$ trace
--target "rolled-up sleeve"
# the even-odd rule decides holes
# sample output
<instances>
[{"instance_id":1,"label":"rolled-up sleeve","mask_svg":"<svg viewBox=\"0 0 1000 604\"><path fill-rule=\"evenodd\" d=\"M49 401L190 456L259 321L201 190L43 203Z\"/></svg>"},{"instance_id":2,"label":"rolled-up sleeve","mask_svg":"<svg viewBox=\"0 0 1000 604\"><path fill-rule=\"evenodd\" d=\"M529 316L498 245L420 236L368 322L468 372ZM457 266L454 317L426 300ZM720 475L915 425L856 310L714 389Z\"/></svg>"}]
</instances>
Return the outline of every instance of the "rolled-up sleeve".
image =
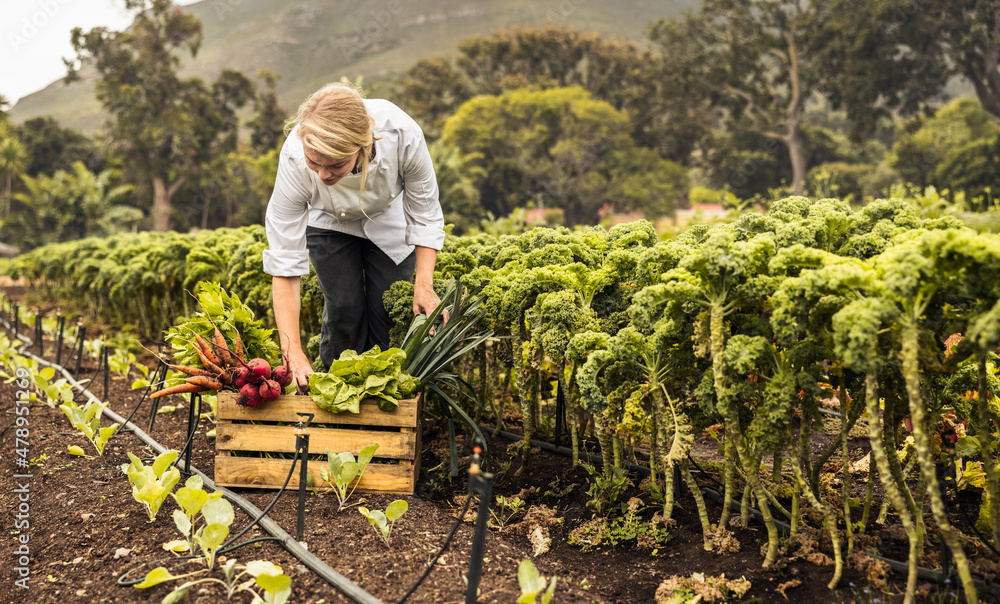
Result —
<instances>
[{"instance_id":1,"label":"rolled-up sleeve","mask_svg":"<svg viewBox=\"0 0 1000 604\"><path fill-rule=\"evenodd\" d=\"M431 158L422 132L417 124L411 120L411 128L406 132L402 155L403 195L403 208L406 221L406 230L405 241L409 245L426 247L441 250L445 239L443 215L439 199L439 190Z\"/></svg>"},{"instance_id":2,"label":"rolled-up sleeve","mask_svg":"<svg viewBox=\"0 0 1000 604\"><path fill-rule=\"evenodd\" d=\"M263 271L273 276L289 277L300 276L309 274L309 258L306 243L306 232L309 216L309 202L311 198L311 192L303 178L298 172L295 160L288 151L288 141L280 153L275 185L266 211L265 226L269 249L263 251Z\"/></svg>"}]
</instances>

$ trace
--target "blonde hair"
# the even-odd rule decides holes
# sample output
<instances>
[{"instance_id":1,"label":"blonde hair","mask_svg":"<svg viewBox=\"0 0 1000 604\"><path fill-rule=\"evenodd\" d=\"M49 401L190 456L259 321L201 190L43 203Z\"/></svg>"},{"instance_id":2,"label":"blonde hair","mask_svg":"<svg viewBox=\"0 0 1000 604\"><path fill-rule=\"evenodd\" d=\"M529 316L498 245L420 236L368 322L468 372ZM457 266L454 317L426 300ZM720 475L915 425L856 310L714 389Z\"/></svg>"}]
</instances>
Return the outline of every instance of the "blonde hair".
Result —
<instances>
[{"instance_id":1,"label":"blonde hair","mask_svg":"<svg viewBox=\"0 0 1000 604\"><path fill-rule=\"evenodd\" d=\"M375 140L374 131L374 121L368 113L362 96L358 90L342 83L329 83L310 95L300 106L297 113L286 125L286 131L297 125L296 134L304 146L332 159L339 160L357 154L361 177L360 192L364 191L368 177L369 165ZM359 207L361 202L359 193Z\"/></svg>"}]
</instances>

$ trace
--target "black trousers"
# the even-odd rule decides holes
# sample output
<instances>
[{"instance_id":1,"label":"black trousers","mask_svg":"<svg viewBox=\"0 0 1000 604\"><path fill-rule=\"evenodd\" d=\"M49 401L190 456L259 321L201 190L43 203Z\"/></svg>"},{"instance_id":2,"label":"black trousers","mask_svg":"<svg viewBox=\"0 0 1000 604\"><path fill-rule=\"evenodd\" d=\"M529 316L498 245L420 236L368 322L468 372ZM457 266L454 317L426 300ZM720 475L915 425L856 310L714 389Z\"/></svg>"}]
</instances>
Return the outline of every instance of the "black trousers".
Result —
<instances>
[{"instance_id":1,"label":"black trousers","mask_svg":"<svg viewBox=\"0 0 1000 604\"><path fill-rule=\"evenodd\" d=\"M413 281L416 260L414 252L398 265L369 240L335 231L307 227L307 249L324 297L320 351L321 360L328 367L345 350L351 349L361 353L376 345L385 350L389 345L389 331L393 325L382 301L383 295L396 280Z\"/></svg>"}]
</instances>

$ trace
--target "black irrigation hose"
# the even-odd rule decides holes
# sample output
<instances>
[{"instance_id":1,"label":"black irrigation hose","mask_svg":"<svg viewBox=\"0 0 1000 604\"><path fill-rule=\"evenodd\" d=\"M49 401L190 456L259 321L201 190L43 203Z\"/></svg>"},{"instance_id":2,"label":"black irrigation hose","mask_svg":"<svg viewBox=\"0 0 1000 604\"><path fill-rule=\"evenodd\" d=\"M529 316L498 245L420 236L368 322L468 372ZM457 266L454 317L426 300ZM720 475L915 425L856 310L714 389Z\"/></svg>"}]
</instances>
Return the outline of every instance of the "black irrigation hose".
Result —
<instances>
[{"instance_id":1,"label":"black irrigation hose","mask_svg":"<svg viewBox=\"0 0 1000 604\"><path fill-rule=\"evenodd\" d=\"M938 571L917 566L918 577L922 579L940 584L947 584L952 582L952 578ZM564 447L558 447L548 443L532 439L531 446L537 446L546 451L568 457L572 456L572 450ZM908 573L908 563L889 559L869 553L863 552L867 556L887 564L894 570L901 573ZM986 593L1000 599L1000 584L981 581L973 581L976 588L982 593ZM721 505L724 500L723 495L711 486L700 485L703 493ZM651 475L650 468L626 463L623 467L644 475ZM775 525L779 531L786 535L790 534L791 526L772 517ZM523 440L524 436L498 430L497 434L509 440L518 441ZM599 456L580 452L581 457L585 456L596 463L602 463L603 459ZM763 521L763 514L755 508L748 506L748 512ZM740 503L732 500L730 508L734 511L740 511ZM484 430L493 430L485 426L480 426Z\"/></svg>"},{"instance_id":2,"label":"black irrigation hose","mask_svg":"<svg viewBox=\"0 0 1000 604\"><path fill-rule=\"evenodd\" d=\"M212 479L192 465L192 472L201 477L204 485L209 489L220 491L228 499L254 518L260 516L259 526L274 537L291 554L330 585L358 604L383 604L381 600L370 594L336 571L309 551L271 519L261 515L260 510L251 502L224 487L216 486ZM74 378L66 369L26 352L23 356L34 358L40 363L52 367L63 374L67 381L86 393L92 400L99 401ZM167 450L141 429L133 424L133 434L160 455ZM119 423L124 427L127 423L123 417L106 407L102 413L113 421ZM30 343L30 340L19 335L19 339ZM5 321L1 322L9 329L9 324Z\"/></svg>"},{"instance_id":3,"label":"black irrigation hose","mask_svg":"<svg viewBox=\"0 0 1000 604\"><path fill-rule=\"evenodd\" d=\"M247 532L251 528L259 523L266 515L285 491L295 469L296 463L304 452L304 448L297 448L295 452L289 472L282 486L272 500L258 516L238 533L227 542L223 544L223 547L227 546ZM308 460L302 460L304 464Z\"/></svg>"},{"instance_id":4,"label":"black irrigation hose","mask_svg":"<svg viewBox=\"0 0 1000 604\"><path fill-rule=\"evenodd\" d=\"M120 575L117 581L118 585L124 587L130 587L140 583L146 578L135 580L125 580L129 575L136 570L170 560L183 561L183 563L172 566L170 570L175 569L192 562L203 558L203 556L191 554L183 556L174 556L143 563L128 571ZM278 538L274 537L260 537L236 545L228 548L221 548L216 551L216 556L234 551L239 548L259 542L274 541L282 541Z\"/></svg>"},{"instance_id":5,"label":"black irrigation hose","mask_svg":"<svg viewBox=\"0 0 1000 604\"><path fill-rule=\"evenodd\" d=\"M451 530L439 549L416 582L397 600L395 604L401 604L411 595L430 573L440 556L445 550L456 533L458 528L464 520L464 517L470 506L473 497L470 492L467 498L464 506Z\"/></svg>"}]
</instances>

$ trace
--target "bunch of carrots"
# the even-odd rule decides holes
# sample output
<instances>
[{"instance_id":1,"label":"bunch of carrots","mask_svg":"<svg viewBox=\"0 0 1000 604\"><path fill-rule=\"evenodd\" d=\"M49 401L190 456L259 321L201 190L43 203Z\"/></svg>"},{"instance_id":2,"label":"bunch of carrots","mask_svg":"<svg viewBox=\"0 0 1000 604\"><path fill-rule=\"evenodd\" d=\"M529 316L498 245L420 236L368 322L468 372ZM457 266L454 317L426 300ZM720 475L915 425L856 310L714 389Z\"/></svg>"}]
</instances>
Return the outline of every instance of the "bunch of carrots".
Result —
<instances>
[{"instance_id":1,"label":"bunch of carrots","mask_svg":"<svg viewBox=\"0 0 1000 604\"><path fill-rule=\"evenodd\" d=\"M267 360L259 357L245 362L240 334L236 332L233 349L229 347L222 333L216 327L210 343L196 332L190 342L202 363L202 367L196 367L167 364L172 369L187 375L183 383L156 391L150 398L158 398L167 395L229 389L240 393L237 403L255 408L262 402L273 400L280 396L293 379L286 355L285 364L272 368Z\"/></svg>"}]
</instances>

